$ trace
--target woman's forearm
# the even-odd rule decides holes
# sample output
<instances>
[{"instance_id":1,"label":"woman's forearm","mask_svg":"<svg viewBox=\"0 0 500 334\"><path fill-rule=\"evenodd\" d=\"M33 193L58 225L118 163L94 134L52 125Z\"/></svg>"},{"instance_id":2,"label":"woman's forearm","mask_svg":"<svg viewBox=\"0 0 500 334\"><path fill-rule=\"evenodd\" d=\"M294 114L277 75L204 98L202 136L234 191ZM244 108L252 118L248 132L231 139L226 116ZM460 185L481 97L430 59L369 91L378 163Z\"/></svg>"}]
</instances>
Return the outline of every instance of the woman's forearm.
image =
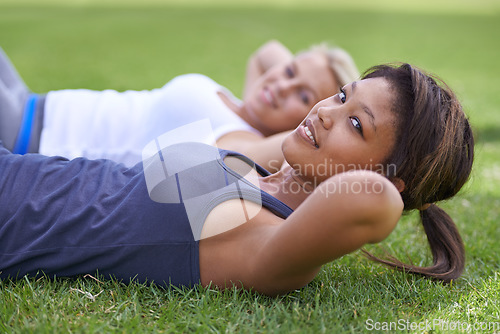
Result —
<instances>
[{"instance_id":1,"label":"woman's forearm","mask_svg":"<svg viewBox=\"0 0 500 334\"><path fill-rule=\"evenodd\" d=\"M275 172L279 170L284 162L284 158L281 146L284 139L292 131L286 131L267 137L260 137L253 133L241 131L230 133L220 138L216 143L219 148L231 150L241 153L250 158L255 162L271 172Z\"/></svg>"}]
</instances>

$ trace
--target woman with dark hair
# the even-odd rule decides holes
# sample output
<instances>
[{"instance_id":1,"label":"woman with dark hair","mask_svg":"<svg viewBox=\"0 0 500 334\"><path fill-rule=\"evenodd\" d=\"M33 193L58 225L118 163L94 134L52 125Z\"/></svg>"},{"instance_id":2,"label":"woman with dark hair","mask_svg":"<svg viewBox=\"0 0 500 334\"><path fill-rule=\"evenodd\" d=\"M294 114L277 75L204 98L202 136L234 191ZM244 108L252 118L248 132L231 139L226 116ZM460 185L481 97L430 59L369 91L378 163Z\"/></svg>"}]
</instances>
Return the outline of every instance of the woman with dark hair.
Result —
<instances>
[{"instance_id":1,"label":"woman with dark hair","mask_svg":"<svg viewBox=\"0 0 500 334\"><path fill-rule=\"evenodd\" d=\"M0 157L1 188L0 199L0 278L44 273L50 277L98 273L126 280L153 281L159 284L237 286L248 288L270 295L281 294L303 286L312 280L323 265L370 243L376 243L386 238L395 227L403 211L419 209L434 259L434 265L423 268L371 257L378 261L414 273L446 281L459 277L464 267L464 248L459 234L451 218L434 203L454 196L468 179L473 163L473 135L467 119L455 96L446 86L408 64L374 67L360 80L344 86L339 93L315 105L305 119L284 141L282 147L286 162L277 173L270 174L240 154L197 143L184 143L164 148L158 140L149 144L145 161L130 169L107 160L67 159L37 155L18 156L2 149Z\"/></svg>"}]
</instances>

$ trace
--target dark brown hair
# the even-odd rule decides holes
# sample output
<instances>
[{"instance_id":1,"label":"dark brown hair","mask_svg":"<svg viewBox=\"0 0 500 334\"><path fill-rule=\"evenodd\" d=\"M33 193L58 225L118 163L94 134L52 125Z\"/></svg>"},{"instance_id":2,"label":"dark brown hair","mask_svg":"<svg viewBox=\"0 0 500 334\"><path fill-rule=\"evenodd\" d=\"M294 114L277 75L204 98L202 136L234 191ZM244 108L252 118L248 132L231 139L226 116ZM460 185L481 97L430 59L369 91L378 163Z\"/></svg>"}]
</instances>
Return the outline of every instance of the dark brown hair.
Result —
<instances>
[{"instance_id":1,"label":"dark brown hair","mask_svg":"<svg viewBox=\"0 0 500 334\"><path fill-rule=\"evenodd\" d=\"M433 255L433 266L421 267L404 264L394 258L382 259L366 252L367 256L373 260L409 272L423 275L448 282L459 277L463 271L465 263L465 252L461 237L453 221L446 212L433 203L453 197L467 181L471 172L474 154L474 138L468 121L457 98L448 86L438 79L408 64L372 66L364 75L363 79L383 77L388 81L395 95L393 110L396 116L396 142L394 150L385 163L396 167L388 170L394 175L385 175L390 179L398 178L404 181L405 187L401 194L405 211L420 209L420 217ZM426 208L427 203L432 204Z\"/></svg>"}]
</instances>

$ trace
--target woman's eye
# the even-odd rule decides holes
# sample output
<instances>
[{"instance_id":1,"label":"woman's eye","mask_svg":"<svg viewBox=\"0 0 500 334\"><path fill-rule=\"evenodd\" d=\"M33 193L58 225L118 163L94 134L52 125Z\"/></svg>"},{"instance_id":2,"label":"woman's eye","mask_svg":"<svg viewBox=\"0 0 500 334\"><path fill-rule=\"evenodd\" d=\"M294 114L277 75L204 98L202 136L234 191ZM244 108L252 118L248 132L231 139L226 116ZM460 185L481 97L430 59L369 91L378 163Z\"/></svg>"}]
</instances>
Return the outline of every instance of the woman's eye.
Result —
<instances>
[{"instance_id":1,"label":"woman's eye","mask_svg":"<svg viewBox=\"0 0 500 334\"><path fill-rule=\"evenodd\" d=\"M289 66L288 65L285 69L286 74L289 78L293 78L294 77L294 73L293 69Z\"/></svg>"},{"instance_id":2,"label":"woman's eye","mask_svg":"<svg viewBox=\"0 0 500 334\"><path fill-rule=\"evenodd\" d=\"M310 100L308 96L305 92L301 92L300 95L301 99L305 105L309 105Z\"/></svg>"},{"instance_id":3,"label":"woman's eye","mask_svg":"<svg viewBox=\"0 0 500 334\"><path fill-rule=\"evenodd\" d=\"M350 117L351 122L352 124L361 135L363 135L363 130L361 124L361 123L357 117Z\"/></svg>"},{"instance_id":4,"label":"woman's eye","mask_svg":"<svg viewBox=\"0 0 500 334\"><path fill-rule=\"evenodd\" d=\"M341 102L344 103L346 102L346 95L344 90L342 89L340 89L339 96Z\"/></svg>"}]
</instances>

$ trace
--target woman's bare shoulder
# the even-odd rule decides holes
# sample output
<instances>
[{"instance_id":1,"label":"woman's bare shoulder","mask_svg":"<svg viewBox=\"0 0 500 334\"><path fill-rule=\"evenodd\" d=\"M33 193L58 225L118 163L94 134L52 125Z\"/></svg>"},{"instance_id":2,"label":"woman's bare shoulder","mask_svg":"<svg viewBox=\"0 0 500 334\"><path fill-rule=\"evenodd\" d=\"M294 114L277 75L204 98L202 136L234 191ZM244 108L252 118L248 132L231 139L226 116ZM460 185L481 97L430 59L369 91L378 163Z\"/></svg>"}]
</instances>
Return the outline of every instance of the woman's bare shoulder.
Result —
<instances>
[{"instance_id":1,"label":"woman's bare shoulder","mask_svg":"<svg viewBox=\"0 0 500 334\"><path fill-rule=\"evenodd\" d=\"M376 172L365 170L356 170L337 174L320 185L317 190L321 195L317 200L332 208L335 213L347 221L373 227L372 235L374 239L370 242L379 242L389 235L400 218L404 205L398 188L390 180Z\"/></svg>"}]
</instances>

